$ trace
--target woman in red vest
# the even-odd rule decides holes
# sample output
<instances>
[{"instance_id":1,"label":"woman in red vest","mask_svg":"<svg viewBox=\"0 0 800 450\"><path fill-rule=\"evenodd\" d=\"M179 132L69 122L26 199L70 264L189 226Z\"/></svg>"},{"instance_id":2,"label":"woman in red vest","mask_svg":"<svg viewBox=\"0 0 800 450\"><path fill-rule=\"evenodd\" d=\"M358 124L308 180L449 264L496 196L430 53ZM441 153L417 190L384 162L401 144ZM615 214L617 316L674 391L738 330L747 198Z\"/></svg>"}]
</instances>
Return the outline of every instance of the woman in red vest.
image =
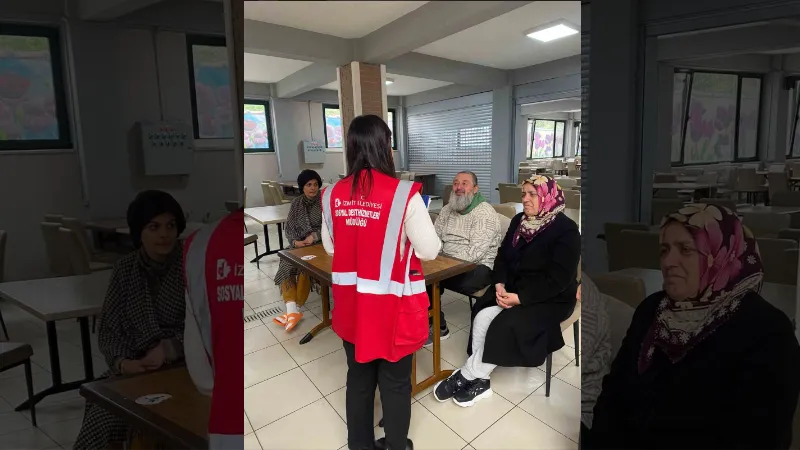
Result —
<instances>
[{"instance_id":1,"label":"woman in red vest","mask_svg":"<svg viewBox=\"0 0 800 450\"><path fill-rule=\"evenodd\" d=\"M332 318L332 328L342 338L348 364L346 403L349 449L414 449L407 437L410 421L412 354L423 346L428 336L428 298L420 260L434 260L442 247L420 193L421 183L397 180L391 151L391 131L382 119L373 115L355 117L349 126L346 141L347 176L322 192L323 223L321 233L325 250L332 255L332 291L335 302ZM380 387L386 437L374 442L373 402L376 386Z\"/></svg>"}]
</instances>

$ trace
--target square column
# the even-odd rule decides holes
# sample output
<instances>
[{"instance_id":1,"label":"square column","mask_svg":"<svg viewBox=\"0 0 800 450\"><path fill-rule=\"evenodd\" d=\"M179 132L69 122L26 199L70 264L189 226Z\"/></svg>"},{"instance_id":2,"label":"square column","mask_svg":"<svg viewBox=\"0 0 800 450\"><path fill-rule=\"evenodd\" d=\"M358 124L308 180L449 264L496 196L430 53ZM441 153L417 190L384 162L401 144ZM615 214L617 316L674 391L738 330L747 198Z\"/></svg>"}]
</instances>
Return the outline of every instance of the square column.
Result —
<instances>
[{"instance_id":1,"label":"square column","mask_svg":"<svg viewBox=\"0 0 800 450\"><path fill-rule=\"evenodd\" d=\"M385 66L365 63L354 61L337 69L337 80L339 84L339 102L342 124L342 130L344 146L346 147L348 129L351 121L357 116L371 114L379 116L388 124L388 112L386 86L385 81L386 77ZM347 171L345 154L343 151L344 166L345 172Z\"/></svg>"}]
</instances>

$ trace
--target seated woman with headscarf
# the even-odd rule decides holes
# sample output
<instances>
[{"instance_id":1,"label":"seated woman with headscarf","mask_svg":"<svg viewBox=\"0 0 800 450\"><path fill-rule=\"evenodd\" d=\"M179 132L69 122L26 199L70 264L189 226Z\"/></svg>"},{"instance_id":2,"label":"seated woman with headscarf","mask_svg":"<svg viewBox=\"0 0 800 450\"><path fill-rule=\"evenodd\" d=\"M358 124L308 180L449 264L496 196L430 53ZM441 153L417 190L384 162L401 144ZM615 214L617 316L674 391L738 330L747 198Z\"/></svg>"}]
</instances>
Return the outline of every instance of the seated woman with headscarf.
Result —
<instances>
[{"instance_id":1,"label":"seated woman with headscarf","mask_svg":"<svg viewBox=\"0 0 800 450\"><path fill-rule=\"evenodd\" d=\"M592 427L583 437L583 448L673 449L789 448L792 437L792 422L800 391L800 349L789 317L759 296L763 278L762 264L755 238L736 215L725 207L695 203L665 217L661 225L661 267L664 290L651 295L637 307L624 340L607 376L595 407Z\"/></svg>"},{"instance_id":2,"label":"seated woman with headscarf","mask_svg":"<svg viewBox=\"0 0 800 450\"><path fill-rule=\"evenodd\" d=\"M285 231L290 243L290 248L298 248L321 243L322 210L319 194L322 184L321 178L317 172L312 170L303 170L298 176L297 182L303 193L292 201L285 226ZM299 309L305 304L312 288L312 281L308 275L299 271L296 266L282 259L275 277L275 284L279 286L286 306L286 314L273 318L273 322L289 331L295 327L303 316Z\"/></svg>"},{"instance_id":3,"label":"seated woman with headscarf","mask_svg":"<svg viewBox=\"0 0 800 450\"><path fill-rule=\"evenodd\" d=\"M185 316L185 307L182 248L178 238L186 226L183 210L171 195L161 191L144 191L139 194L129 206L127 214L130 235L136 250L119 260L114 268L99 320L98 345L111 369L100 377L135 374L157 369L166 364L182 359ZM99 406L87 402L82 426L74 446L75 450L88 450L122 448L130 430L126 423Z\"/></svg>"},{"instance_id":4,"label":"seated woman with headscarf","mask_svg":"<svg viewBox=\"0 0 800 450\"><path fill-rule=\"evenodd\" d=\"M471 406L477 401L491 396L490 375L497 366L524 367L538 367L544 363L548 354L565 346L559 323L571 315L576 305L577 275L581 249L580 235L577 225L563 213L565 202L563 193L553 178L544 176L534 176L524 181L522 188L523 212L513 218L496 257L493 272L494 286L474 305L469 352L470 356L465 365L434 387L434 396L440 403L451 398L460 406Z\"/></svg>"}]
</instances>

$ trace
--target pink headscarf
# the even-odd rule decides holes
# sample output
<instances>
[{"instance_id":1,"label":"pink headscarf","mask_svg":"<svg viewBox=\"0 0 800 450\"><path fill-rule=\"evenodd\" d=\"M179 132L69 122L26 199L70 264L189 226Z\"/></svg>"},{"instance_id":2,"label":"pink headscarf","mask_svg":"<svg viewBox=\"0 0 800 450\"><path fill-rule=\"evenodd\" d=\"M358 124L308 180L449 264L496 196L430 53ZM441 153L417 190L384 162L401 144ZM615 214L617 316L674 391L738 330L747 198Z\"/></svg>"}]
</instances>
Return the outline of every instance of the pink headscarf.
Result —
<instances>
[{"instance_id":1,"label":"pink headscarf","mask_svg":"<svg viewBox=\"0 0 800 450\"><path fill-rule=\"evenodd\" d=\"M691 233L700 256L699 272L700 280L697 297L678 302L666 296L660 303L656 313L656 320L645 338L639 360L639 373L644 372L651 363L656 346L664 351L673 363L678 362L695 346L731 317L740 305L741 299L751 291L759 292L763 281L763 268L756 241L750 230L745 227L739 217L730 210L722 206L707 204L690 204L664 218L661 225L662 235L667 225L678 222Z\"/></svg>"},{"instance_id":2,"label":"pink headscarf","mask_svg":"<svg viewBox=\"0 0 800 450\"><path fill-rule=\"evenodd\" d=\"M565 199L562 191L554 178L542 175L535 175L523 181L523 184L532 184L536 190L540 205L540 209L536 214L530 217L523 215L521 222L515 233L512 243L513 246L517 246L521 236L526 242L530 242L533 238L544 230L556 217L560 213L565 209Z\"/></svg>"}]
</instances>

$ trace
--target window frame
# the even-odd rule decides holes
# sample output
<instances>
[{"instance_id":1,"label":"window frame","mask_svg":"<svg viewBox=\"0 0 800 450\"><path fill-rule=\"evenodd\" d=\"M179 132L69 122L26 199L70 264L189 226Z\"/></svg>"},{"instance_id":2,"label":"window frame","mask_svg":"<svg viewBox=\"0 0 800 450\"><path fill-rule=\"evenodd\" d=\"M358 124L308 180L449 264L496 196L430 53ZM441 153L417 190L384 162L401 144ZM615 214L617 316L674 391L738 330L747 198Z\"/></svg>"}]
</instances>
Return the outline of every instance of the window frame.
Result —
<instances>
[{"instance_id":1,"label":"window frame","mask_svg":"<svg viewBox=\"0 0 800 450\"><path fill-rule=\"evenodd\" d=\"M681 131L681 145L679 162L671 162L671 167L708 165L732 163L753 162L759 160L761 126L760 119L763 106L762 101L764 89L764 74L749 72L706 70L699 70L680 68L676 68L673 73L683 73L687 74L688 83L683 114L683 127ZM692 91L694 82L694 74L731 75L737 76L737 85L734 137L733 160L729 161L697 162L685 163L685 139L688 125ZM741 95L743 78L754 78L759 80L759 100L757 116L758 120L756 130L756 149L754 157L739 158L739 131L741 115Z\"/></svg>"},{"instance_id":2,"label":"window frame","mask_svg":"<svg viewBox=\"0 0 800 450\"><path fill-rule=\"evenodd\" d=\"M581 144L581 126L582 120L577 120L572 123L576 130L575 135L576 136L575 141L576 142L574 150L573 157L580 156Z\"/></svg>"},{"instance_id":3,"label":"window frame","mask_svg":"<svg viewBox=\"0 0 800 450\"><path fill-rule=\"evenodd\" d=\"M800 158L800 154L794 156L791 154L795 144L795 140L797 133L798 121L800 121L800 75L785 77L785 85L788 91L794 89L794 118L791 123L789 144L786 153L786 159L796 159Z\"/></svg>"},{"instance_id":4,"label":"window frame","mask_svg":"<svg viewBox=\"0 0 800 450\"><path fill-rule=\"evenodd\" d=\"M276 151L274 144L272 122L270 107L270 100L249 99L245 98L242 105L263 105L265 109L265 113L267 125L268 141L269 149L257 148L244 148L244 153L275 153Z\"/></svg>"},{"instance_id":5,"label":"window frame","mask_svg":"<svg viewBox=\"0 0 800 450\"><path fill-rule=\"evenodd\" d=\"M398 128L397 123L398 119L397 118L397 108L387 108L387 113L390 112L392 113L392 136L391 138L392 150L397 150L397 141L396 136Z\"/></svg>"},{"instance_id":6,"label":"window frame","mask_svg":"<svg viewBox=\"0 0 800 450\"><path fill-rule=\"evenodd\" d=\"M341 110L339 105L331 104L323 104L322 107L323 136L324 138L325 148L334 148L338 149L339 148L344 149L344 141L341 147L328 147L327 128L327 124L325 121L326 117L325 112L326 109L335 109L340 111L340 118L341 116ZM344 130L342 130L343 134L344 136Z\"/></svg>"},{"instance_id":7,"label":"window frame","mask_svg":"<svg viewBox=\"0 0 800 450\"><path fill-rule=\"evenodd\" d=\"M235 136L216 138L201 138L199 131L199 123L197 111L196 82L194 72L194 61L192 48L194 45L209 46L216 46L227 47L225 36L219 36L196 34L187 34L185 38L186 42L186 48L188 67L190 96L192 112L193 136L194 140L208 140L233 139Z\"/></svg>"},{"instance_id":8,"label":"window frame","mask_svg":"<svg viewBox=\"0 0 800 450\"><path fill-rule=\"evenodd\" d=\"M55 112L59 136L57 139L0 140L0 151L60 150L73 148L71 124L68 112L60 32L59 28L40 25L4 24L0 35L12 36L42 37L48 39L53 85Z\"/></svg>"},{"instance_id":9,"label":"window frame","mask_svg":"<svg viewBox=\"0 0 800 450\"><path fill-rule=\"evenodd\" d=\"M526 155L526 160L563 159L566 142L566 136L567 122L566 120L558 119L530 118L528 120L533 122L531 132L531 138L528 143L528 147ZM536 121L542 121L553 122L554 126L553 130L554 134L553 141L553 155L549 157L535 158L532 157L533 147L533 141L535 136L536 126ZM562 151L560 156L555 156L556 148L556 136L557 126L558 122L563 124L562 135Z\"/></svg>"}]
</instances>

